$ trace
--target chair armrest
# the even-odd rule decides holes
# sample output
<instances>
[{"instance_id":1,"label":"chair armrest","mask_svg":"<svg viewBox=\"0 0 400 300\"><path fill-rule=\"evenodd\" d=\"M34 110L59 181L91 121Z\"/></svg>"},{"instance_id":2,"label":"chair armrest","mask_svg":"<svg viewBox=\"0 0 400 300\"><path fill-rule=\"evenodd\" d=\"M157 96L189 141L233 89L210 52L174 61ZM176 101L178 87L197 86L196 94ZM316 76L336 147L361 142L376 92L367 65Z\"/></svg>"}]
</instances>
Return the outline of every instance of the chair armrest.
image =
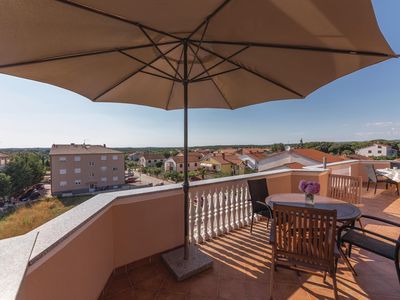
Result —
<instances>
[{"instance_id":1,"label":"chair armrest","mask_svg":"<svg viewBox=\"0 0 400 300\"><path fill-rule=\"evenodd\" d=\"M353 226L343 226L339 231L338 236L341 240L341 235L340 235L343 230L347 231L349 230L360 231L360 232L369 234L378 237L396 244L396 245L400 246L400 239L396 240L372 231L365 229Z\"/></svg>"},{"instance_id":2,"label":"chair armrest","mask_svg":"<svg viewBox=\"0 0 400 300\"><path fill-rule=\"evenodd\" d=\"M270 206L264 202L260 201L256 201L256 203L260 205L270 209Z\"/></svg>"},{"instance_id":3,"label":"chair armrest","mask_svg":"<svg viewBox=\"0 0 400 300\"><path fill-rule=\"evenodd\" d=\"M382 218L369 215L361 215L360 219L363 218L365 218L375 220L388 224L395 226L400 227L400 223L397 223L392 221L386 220Z\"/></svg>"}]
</instances>

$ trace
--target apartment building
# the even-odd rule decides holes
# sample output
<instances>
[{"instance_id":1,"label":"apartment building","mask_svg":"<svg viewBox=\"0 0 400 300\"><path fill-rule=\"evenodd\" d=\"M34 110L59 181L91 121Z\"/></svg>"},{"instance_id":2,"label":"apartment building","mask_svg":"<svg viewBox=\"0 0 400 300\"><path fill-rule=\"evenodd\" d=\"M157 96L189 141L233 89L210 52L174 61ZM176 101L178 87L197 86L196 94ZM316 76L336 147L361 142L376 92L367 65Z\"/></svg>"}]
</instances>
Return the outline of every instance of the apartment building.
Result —
<instances>
[{"instance_id":1,"label":"apartment building","mask_svg":"<svg viewBox=\"0 0 400 300\"><path fill-rule=\"evenodd\" d=\"M178 171L176 172L183 173L184 169L184 158L183 153L178 153L177 155L169 158L165 161L164 166L165 172ZM190 152L192 153L188 153L188 171L195 171L199 169L200 167L200 160L202 159L203 155L203 154L195 152Z\"/></svg>"},{"instance_id":2,"label":"apartment building","mask_svg":"<svg viewBox=\"0 0 400 300\"><path fill-rule=\"evenodd\" d=\"M356 150L356 154L368 157L377 156L377 157L382 156L397 156L397 150L392 148L390 145L376 144L373 145L368 147L367 147Z\"/></svg>"},{"instance_id":3,"label":"apartment building","mask_svg":"<svg viewBox=\"0 0 400 300\"><path fill-rule=\"evenodd\" d=\"M56 195L68 193L76 194L106 189L117 188L124 184L124 171L124 153L108 148L104 145L72 144L66 145L53 145L50 150L51 170L51 180L52 194Z\"/></svg>"},{"instance_id":4,"label":"apartment building","mask_svg":"<svg viewBox=\"0 0 400 300\"><path fill-rule=\"evenodd\" d=\"M165 158L162 154L152 153L145 153L139 157L139 165L143 167L156 167L159 165L163 165L166 159Z\"/></svg>"}]
</instances>

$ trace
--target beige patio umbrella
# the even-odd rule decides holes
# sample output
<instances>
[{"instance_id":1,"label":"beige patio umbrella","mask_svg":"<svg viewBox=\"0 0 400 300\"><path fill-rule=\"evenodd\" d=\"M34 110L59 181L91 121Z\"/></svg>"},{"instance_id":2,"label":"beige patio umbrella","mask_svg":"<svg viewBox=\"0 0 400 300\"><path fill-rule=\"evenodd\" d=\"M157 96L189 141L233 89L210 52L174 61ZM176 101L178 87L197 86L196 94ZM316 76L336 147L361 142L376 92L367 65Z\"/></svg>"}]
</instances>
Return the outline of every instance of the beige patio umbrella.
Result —
<instances>
[{"instance_id":1,"label":"beige patio umbrella","mask_svg":"<svg viewBox=\"0 0 400 300\"><path fill-rule=\"evenodd\" d=\"M52 84L78 93L96 102L120 102L144 105L165 109L184 109L184 143L185 244L189 243L187 216L188 209L187 142L188 108L221 108L234 109L253 104L282 99L302 99L318 88L344 75L395 56L379 30L370 0L226 0L142 0L77 0L73 1L51 0L1 0L0 5L0 72Z\"/></svg>"}]
</instances>

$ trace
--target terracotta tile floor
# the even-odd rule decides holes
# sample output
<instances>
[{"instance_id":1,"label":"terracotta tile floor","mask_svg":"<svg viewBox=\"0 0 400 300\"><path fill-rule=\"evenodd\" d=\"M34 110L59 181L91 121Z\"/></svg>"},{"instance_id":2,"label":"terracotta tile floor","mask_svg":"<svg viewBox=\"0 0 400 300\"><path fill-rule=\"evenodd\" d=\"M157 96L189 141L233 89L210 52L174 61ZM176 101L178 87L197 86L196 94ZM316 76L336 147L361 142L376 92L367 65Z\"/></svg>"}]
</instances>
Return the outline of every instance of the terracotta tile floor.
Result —
<instances>
[{"instance_id":1,"label":"terracotta tile floor","mask_svg":"<svg viewBox=\"0 0 400 300\"><path fill-rule=\"evenodd\" d=\"M255 227L251 236L248 228L236 231L201 245L203 251L214 258L214 268L183 282L177 283L160 260L111 277L101 298L111 300L140 299L213 300L211 299L248 300L267 299L270 271L269 267L271 250L267 242L268 236L265 222L260 222ZM341 261L337 273L339 295L340 299L400 299L400 285L398 281L393 262L354 247L351 261L359 275L355 278ZM274 299L333 299L332 282L328 276L328 284L322 282L322 273L313 275L282 269L277 269L274 290ZM363 213L373 214L400 222L400 200L392 190L385 191L379 190L376 196L364 190L362 209ZM369 224L365 228L386 233L393 237L398 238L400 231L384 226Z\"/></svg>"}]
</instances>

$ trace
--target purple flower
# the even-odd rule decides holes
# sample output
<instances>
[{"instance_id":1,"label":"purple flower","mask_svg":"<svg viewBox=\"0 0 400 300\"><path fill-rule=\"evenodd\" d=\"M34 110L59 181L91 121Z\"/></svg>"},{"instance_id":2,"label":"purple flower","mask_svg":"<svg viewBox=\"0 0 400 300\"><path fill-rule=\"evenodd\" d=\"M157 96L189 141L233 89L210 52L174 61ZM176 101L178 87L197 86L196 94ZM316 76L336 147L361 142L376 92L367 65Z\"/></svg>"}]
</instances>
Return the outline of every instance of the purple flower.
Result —
<instances>
[{"instance_id":1,"label":"purple flower","mask_svg":"<svg viewBox=\"0 0 400 300\"><path fill-rule=\"evenodd\" d=\"M301 180L299 184L299 190L305 193L310 194L318 194L320 190L320 184L317 182Z\"/></svg>"},{"instance_id":2,"label":"purple flower","mask_svg":"<svg viewBox=\"0 0 400 300\"><path fill-rule=\"evenodd\" d=\"M305 192L305 190L307 186L307 181L303 180L302 179L299 183L299 190L303 192Z\"/></svg>"}]
</instances>

